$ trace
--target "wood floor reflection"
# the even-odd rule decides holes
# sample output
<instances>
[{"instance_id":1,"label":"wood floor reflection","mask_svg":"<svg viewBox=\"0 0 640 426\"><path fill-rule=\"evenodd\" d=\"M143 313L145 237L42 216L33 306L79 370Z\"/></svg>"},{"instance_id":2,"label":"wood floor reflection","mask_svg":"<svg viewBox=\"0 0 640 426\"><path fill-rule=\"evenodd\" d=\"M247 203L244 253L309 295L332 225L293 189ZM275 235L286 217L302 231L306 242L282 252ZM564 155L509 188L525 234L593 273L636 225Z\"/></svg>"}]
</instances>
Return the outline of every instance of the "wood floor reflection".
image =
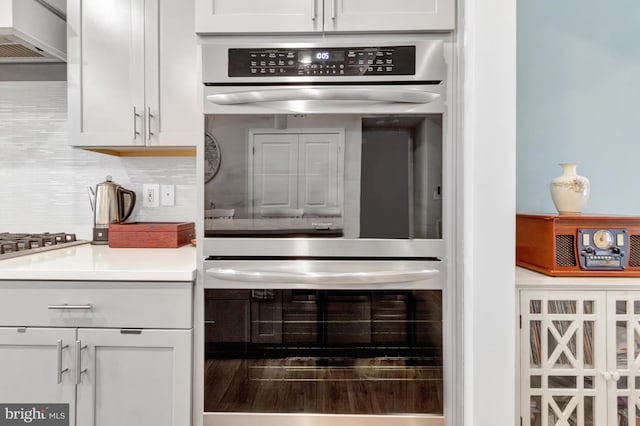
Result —
<instances>
[{"instance_id":1,"label":"wood floor reflection","mask_svg":"<svg viewBox=\"0 0 640 426\"><path fill-rule=\"evenodd\" d=\"M319 364L313 358L284 358L286 359L230 360L205 360L205 412L218 412L329 413L340 414L443 414L443 375L441 366L424 366L407 364L404 359L392 358L370 358L351 360L347 363Z\"/></svg>"}]
</instances>

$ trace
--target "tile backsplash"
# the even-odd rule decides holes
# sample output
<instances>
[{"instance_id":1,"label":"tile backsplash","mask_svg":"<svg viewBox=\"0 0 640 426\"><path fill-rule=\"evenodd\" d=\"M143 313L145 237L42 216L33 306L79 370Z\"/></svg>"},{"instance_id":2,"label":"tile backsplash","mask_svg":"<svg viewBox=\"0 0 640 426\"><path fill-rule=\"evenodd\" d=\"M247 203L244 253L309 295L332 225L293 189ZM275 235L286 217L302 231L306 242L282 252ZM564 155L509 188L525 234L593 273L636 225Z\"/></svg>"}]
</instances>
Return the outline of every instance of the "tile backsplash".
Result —
<instances>
[{"instance_id":1,"label":"tile backsplash","mask_svg":"<svg viewBox=\"0 0 640 426\"><path fill-rule=\"evenodd\" d=\"M91 239L93 220L88 194L88 187L94 187L108 175L113 176L113 181L135 192L141 200L143 183L175 184L176 206L145 208L139 200L129 221L196 221L196 163L194 157L116 157L73 148L68 145L67 120L66 81L42 82L0 82L0 232L60 232L75 233L80 239Z\"/></svg>"}]
</instances>

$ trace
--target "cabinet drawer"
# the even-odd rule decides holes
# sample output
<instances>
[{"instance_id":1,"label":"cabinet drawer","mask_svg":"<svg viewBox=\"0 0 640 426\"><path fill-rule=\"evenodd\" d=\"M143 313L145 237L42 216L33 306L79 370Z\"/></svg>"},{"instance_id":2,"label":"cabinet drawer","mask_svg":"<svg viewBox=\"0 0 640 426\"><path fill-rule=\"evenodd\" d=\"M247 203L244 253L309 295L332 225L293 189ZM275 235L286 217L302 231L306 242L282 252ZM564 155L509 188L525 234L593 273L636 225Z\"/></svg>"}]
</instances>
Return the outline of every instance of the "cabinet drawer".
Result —
<instances>
[{"instance_id":1,"label":"cabinet drawer","mask_svg":"<svg viewBox=\"0 0 640 426\"><path fill-rule=\"evenodd\" d=\"M192 320L192 283L101 282L26 282L0 282L0 326L114 327L119 328L191 328Z\"/></svg>"}]
</instances>

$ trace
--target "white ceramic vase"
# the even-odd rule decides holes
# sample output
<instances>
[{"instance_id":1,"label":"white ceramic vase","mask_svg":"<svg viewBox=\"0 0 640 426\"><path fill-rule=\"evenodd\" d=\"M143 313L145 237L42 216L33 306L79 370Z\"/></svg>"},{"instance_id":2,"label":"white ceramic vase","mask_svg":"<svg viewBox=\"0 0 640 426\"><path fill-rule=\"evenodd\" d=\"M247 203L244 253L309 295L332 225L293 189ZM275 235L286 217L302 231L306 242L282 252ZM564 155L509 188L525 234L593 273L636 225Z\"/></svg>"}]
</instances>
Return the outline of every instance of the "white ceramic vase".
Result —
<instances>
[{"instance_id":1,"label":"white ceramic vase","mask_svg":"<svg viewBox=\"0 0 640 426\"><path fill-rule=\"evenodd\" d=\"M550 186L551 196L555 206L560 215L580 215L590 195L590 182L586 177L577 175L576 171L577 163L560 163L562 170L562 175L557 177L552 180Z\"/></svg>"}]
</instances>

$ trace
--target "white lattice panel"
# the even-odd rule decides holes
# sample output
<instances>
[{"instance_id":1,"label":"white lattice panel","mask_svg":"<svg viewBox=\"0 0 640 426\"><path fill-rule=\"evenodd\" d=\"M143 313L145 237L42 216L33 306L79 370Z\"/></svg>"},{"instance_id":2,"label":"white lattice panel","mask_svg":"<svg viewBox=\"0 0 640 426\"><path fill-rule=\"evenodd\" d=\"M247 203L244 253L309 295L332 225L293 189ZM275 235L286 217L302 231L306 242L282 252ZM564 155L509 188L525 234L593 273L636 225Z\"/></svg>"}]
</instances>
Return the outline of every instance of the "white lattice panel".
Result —
<instances>
[{"instance_id":1,"label":"white lattice panel","mask_svg":"<svg viewBox=\"0 0 640 426\"><path fill-rule=\"evenodd\" d=\"M608 409L608 416L609 424L633 426L640 424L640 292L629 291L631 292L608 292L607 297L608 326L607 331L607 354L608 366L607 370L613 372L609 386Z\"/></svg>"},{"instance_id":2,"label":"white lattice panel","mask_svg":"<svg viewBox=\"0 0 640 426\"><path fill-rule=\"evenodd\" d=\"M603 292L522 291L521 300L522 327L521 332L521 413L524 426L581 426L606 425L606 402L607 382L602 373L606 371L606 298Z\"/></svg>"}]
</instances>

